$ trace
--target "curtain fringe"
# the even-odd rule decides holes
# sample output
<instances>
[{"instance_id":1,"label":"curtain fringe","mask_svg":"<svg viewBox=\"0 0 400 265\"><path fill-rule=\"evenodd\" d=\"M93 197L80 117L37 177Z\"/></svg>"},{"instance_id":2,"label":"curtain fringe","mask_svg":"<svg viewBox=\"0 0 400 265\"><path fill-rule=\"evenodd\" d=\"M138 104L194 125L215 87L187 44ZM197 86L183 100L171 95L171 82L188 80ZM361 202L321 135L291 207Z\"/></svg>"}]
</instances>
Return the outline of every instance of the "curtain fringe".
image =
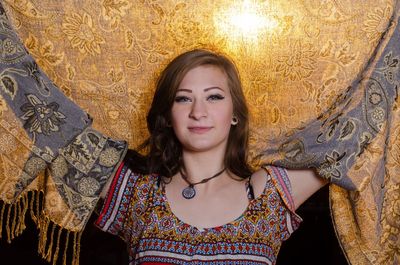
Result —
<instances>
[{"instance_id":1,"label":"curtain fringe","mask_svg":"<svg viewBox=\"0 0 400 265\"><path fill-rule=\"evenodd\" d=\"M39 231L38 252L43 259L54 265L62 263L64 265L79 265L80 247L82 232L75 232L67 230L54 223L45 215L41 206L43 205L44 201L39 191L30 191L22 195L14 203L10 204L3 202L0 206L0 239L4 236L8 243L11 243L13 239L20 235L26 229L25 219L28 209L32 219ZM60 255L60 248L62 254Z\"/></svg>"},{"instance_id":2,"label":"curtain fringe","mask_svg":"<svg viewBox=\"0 0 400 265\"><path fill-rule=\"evenodd\" d=\"M4 202L0 205L0 238L3 238L4 232L5 227L5 234L7 242L11 243L12 240L23 232L26 228L25 221L26 212L28 208L29 195L26 193L20 197L17 201L12 204L8 204Z\"/></svg>"}]
</instances>

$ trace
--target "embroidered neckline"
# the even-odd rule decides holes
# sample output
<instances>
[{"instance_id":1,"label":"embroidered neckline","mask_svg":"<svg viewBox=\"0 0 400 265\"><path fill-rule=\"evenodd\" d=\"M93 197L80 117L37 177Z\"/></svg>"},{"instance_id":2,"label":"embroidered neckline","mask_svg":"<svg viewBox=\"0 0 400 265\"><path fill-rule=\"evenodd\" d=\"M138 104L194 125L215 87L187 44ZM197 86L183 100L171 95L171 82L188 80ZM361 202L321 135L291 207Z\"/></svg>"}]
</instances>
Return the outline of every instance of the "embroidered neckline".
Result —
<instances>
[{"instance_id":1,"label":"embroidered neckline","mask_svg":"<svg viewBox=\"0 0 400 265\"><path fill-rule=\"evenodd\" d=\"M195 226L184 221L180 218L173 212L166 195L165 185L161 184L157 189L155 193L159 198L162 206L165 209L166 213L170 215L176 222L179 226L183 226L188 227L197 231L200 233L209 232L218 230L225 229L231 226L238 226L238 223L242 222L244 219L250 212L256 204L266 196L267 189L271 179L268 175L268 177L265 186L262 193L257 197L249 200L247 206L242 213L242 214L233 220L225 223L221 225L212 227L202 228ZM246 190L248 185L252 185L246 182ZM249 198L248 194L246 198Z\"/></svg>"}]
</instances>

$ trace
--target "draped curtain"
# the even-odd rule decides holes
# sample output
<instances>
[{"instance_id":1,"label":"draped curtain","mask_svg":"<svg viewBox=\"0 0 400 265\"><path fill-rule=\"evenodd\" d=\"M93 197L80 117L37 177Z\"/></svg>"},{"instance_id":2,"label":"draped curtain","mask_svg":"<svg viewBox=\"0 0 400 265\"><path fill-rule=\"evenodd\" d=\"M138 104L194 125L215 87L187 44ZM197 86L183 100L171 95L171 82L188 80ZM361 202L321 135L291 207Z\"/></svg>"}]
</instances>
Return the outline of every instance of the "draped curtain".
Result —
<instances>
[{"instance_id":1,"label":"draped curtain","mask_svg":"<svg viewBox=\"0 0 400 265\"><path fill-rule=\"evenodd\" d=\"M267 160L259 156L269 141L284 138L294 130L307 124L329 108L345 92L371 59L383 35L394 26L390 22L395 10L395 0L376 0L354 1L349 0L229 1L195 0L191 1L123 0L80 1L16 0L4 0L3 5L12 24L23 43L40 67L65 94L93 117L95 129L116 139L125 139L133 149L148 136L145 120L158 74L169 61L182 52L195 48L205 48L226 54L233 59L239 69L251 115L251 160L255 168ZM357 183L362 192L348 192L335 185L331 186L331 204L336 230L347 257L352 264L395 264L400 258L400 126L397 120L391 128L390 143L379 135L368 150L368 157L358 163L358 167L364 169L367 178ZM0 96L0 194L15 184L19 172L31 152L32 143L7 105L4 99ZM52 222L73 230L70 216L66 216L64 203L42 175L29 185L28 190L41 190L51 197L45 208ZM370 195L375 186L371 184L374 173L365 165L378 161L382 155L380 147L386 144L390 147L385 150L390 158L387 167L392 169L390 176L386 175L383 199L386 206L379 214L373 208L377 199ZM246 14L257 15L264 19L249 24L239 11ZM8 203L14 202L14 193L4 193L1 199ZM379 102L379 95L371 94L370 102ZM83 228L83 224L76 224L78 230ZM3 211L3 219L8 219Z\"/></svg>"}]
</instances>

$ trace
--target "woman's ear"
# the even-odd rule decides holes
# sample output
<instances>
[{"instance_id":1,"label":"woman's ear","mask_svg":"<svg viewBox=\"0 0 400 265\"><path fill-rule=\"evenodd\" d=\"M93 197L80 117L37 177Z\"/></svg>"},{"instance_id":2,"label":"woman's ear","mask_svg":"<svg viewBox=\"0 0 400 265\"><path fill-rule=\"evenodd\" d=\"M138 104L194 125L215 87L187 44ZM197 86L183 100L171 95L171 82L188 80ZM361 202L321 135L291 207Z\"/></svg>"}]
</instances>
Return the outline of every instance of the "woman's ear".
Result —
<instances>
[{"instance_id":1,"label":"woman's ear","mask_svg":"<svg viewBox=\"0 0 400 265\"><path fill-rule=\"evenodd\" d=\"M237 125L239 121L237 117L235 116L232 117L231 125L235 126L236 125Z\"/></svg>"}]
</instances>

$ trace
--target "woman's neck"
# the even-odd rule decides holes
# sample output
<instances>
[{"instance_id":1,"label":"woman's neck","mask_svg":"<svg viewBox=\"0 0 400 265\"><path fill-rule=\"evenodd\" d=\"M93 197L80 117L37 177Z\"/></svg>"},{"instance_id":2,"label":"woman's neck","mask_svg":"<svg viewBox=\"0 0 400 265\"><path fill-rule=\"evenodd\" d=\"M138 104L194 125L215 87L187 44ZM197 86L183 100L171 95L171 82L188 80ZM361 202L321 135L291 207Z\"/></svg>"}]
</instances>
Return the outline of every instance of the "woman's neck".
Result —
<instances>
[{"instance_id":1,"label":"woman's neck","mask_svg":"<svg viewBox=\"0 0 400 265\"><path fill-rule=\"evenodd\" d=\"M197 152L183 151L183 161L185 173L188 178L190 182L198 182L206 178L210 177L220 171L224 168L224 160L225 152L221 152L220 150L211 150L213 151L201 152Z\"/></svg>"}]
</instances>

